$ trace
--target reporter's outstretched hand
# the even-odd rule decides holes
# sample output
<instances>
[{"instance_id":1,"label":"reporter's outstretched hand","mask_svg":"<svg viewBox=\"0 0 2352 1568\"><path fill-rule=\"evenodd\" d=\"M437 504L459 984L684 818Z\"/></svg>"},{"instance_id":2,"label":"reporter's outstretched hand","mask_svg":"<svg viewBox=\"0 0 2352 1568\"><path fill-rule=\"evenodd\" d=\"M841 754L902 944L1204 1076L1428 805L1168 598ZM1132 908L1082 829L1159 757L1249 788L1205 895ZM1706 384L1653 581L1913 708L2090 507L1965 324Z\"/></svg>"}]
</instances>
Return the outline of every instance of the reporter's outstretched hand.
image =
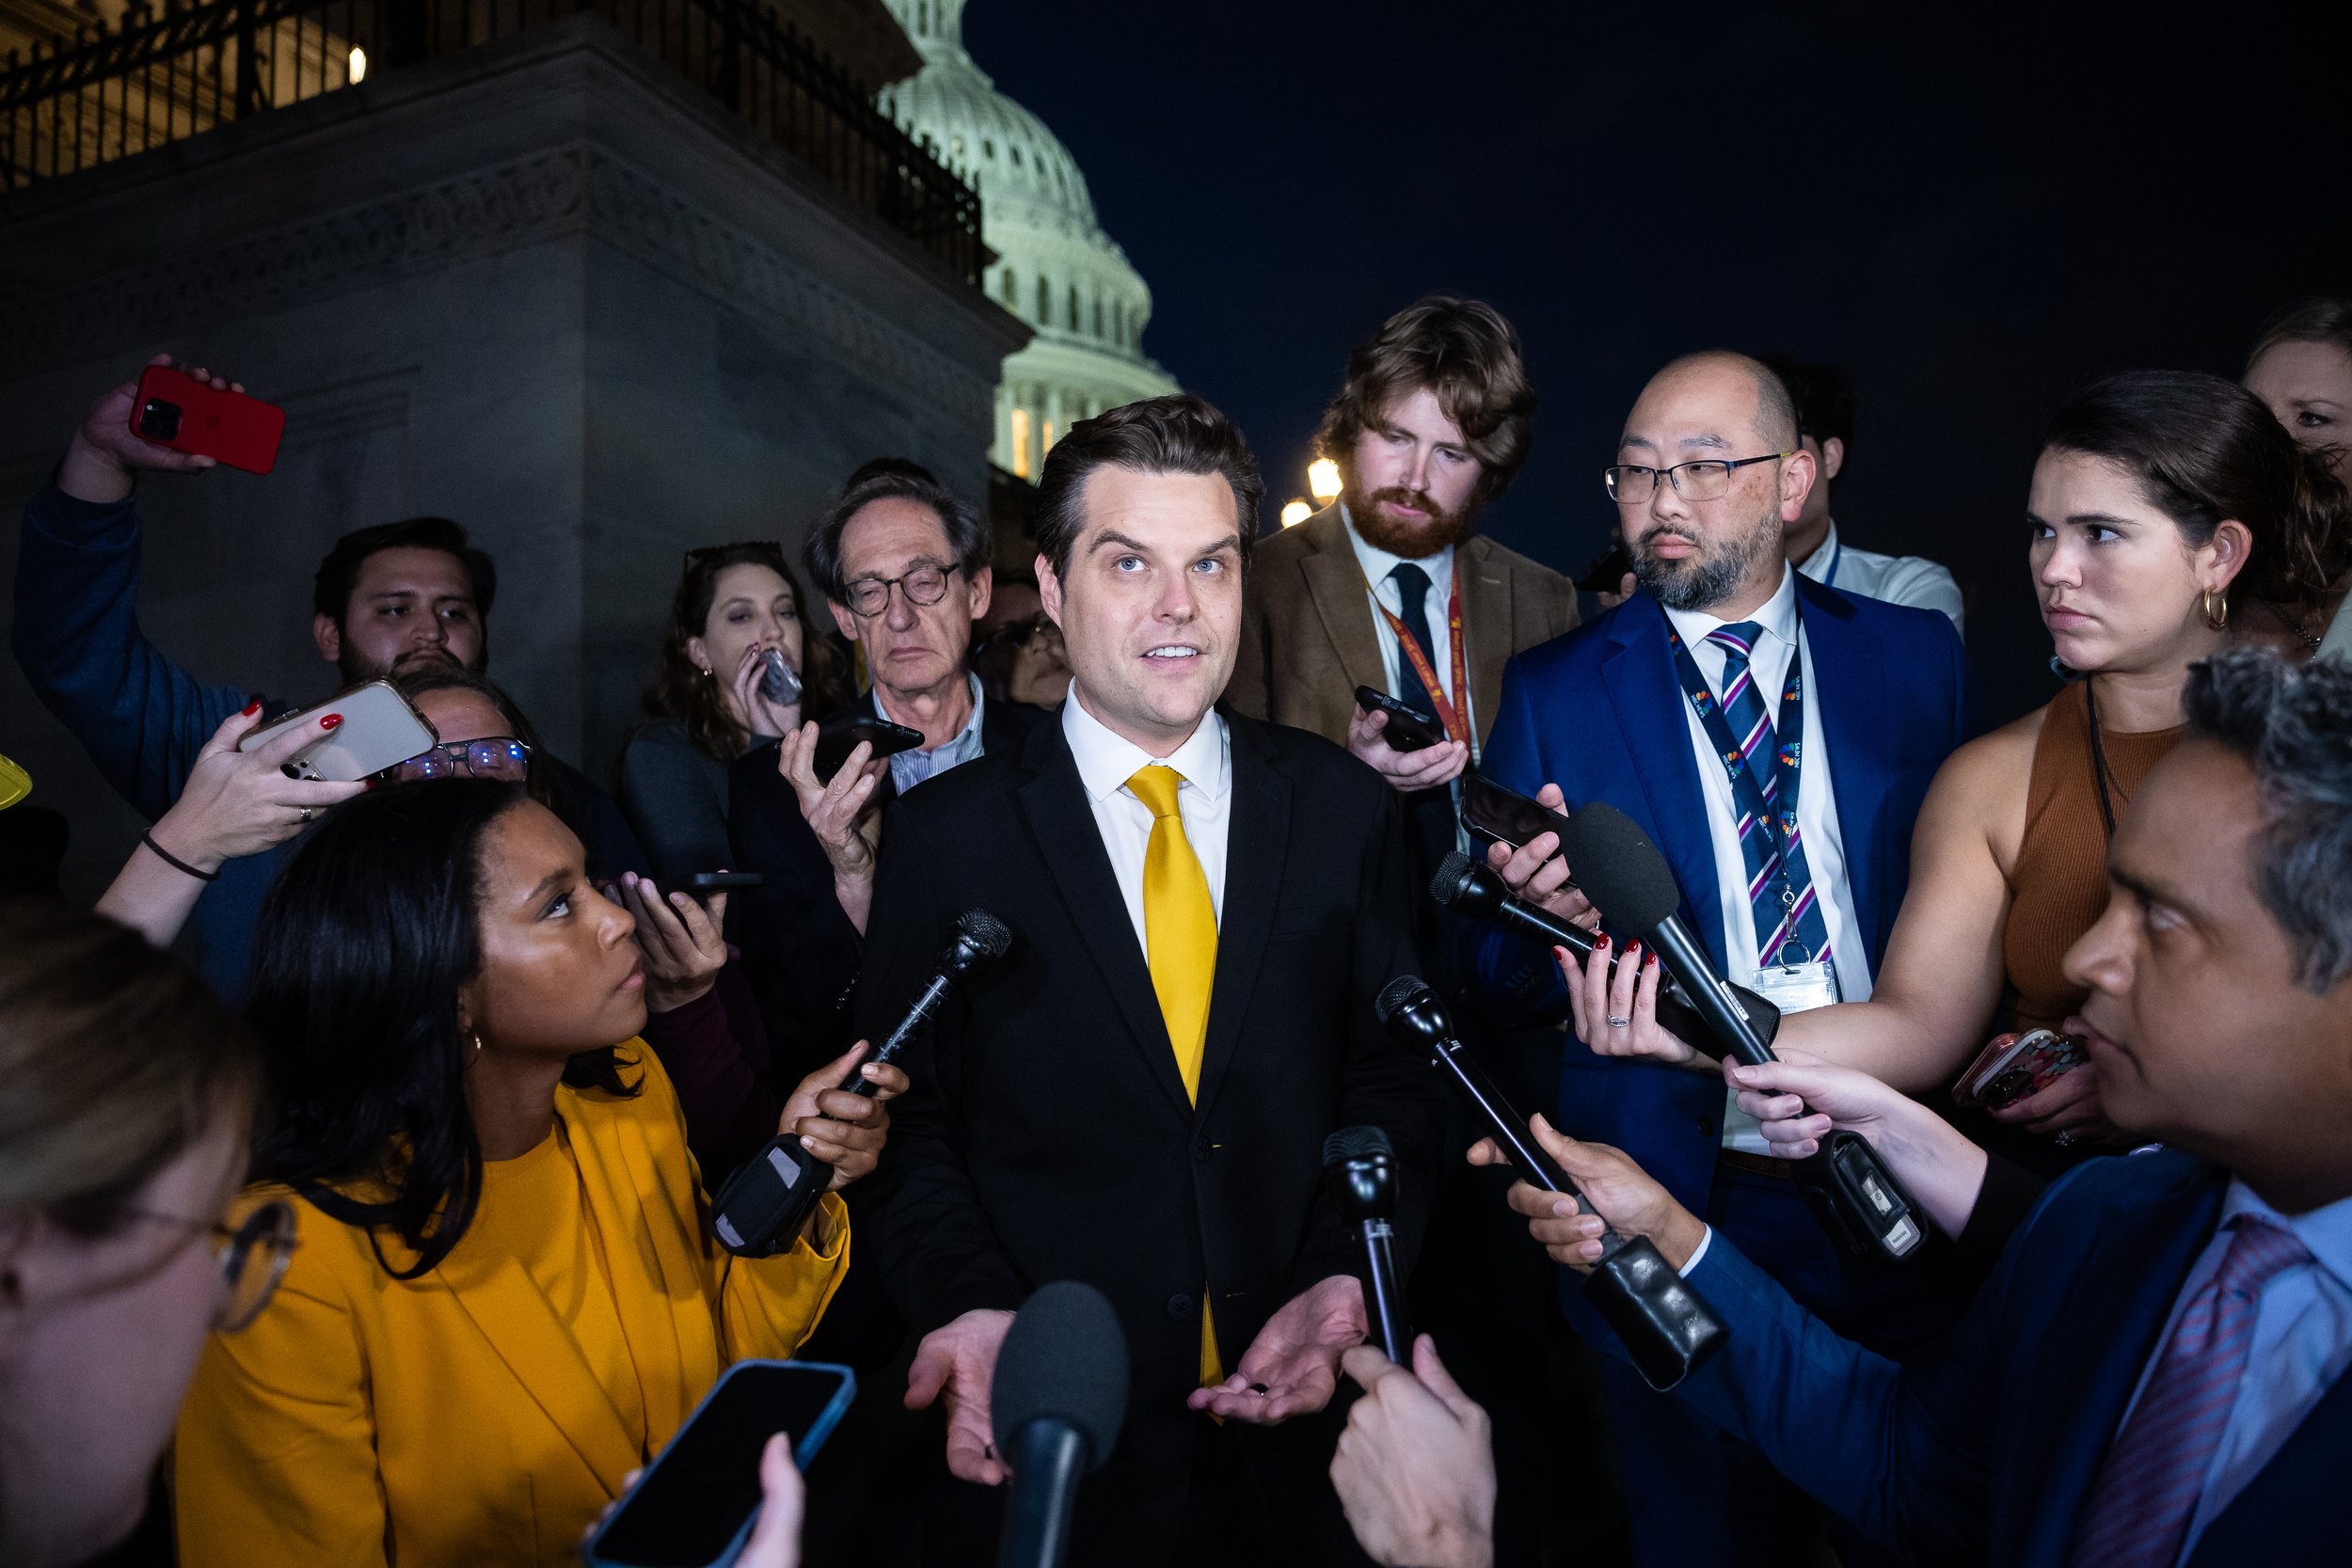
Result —
<instances>
[{"instance_id":1,"label":"reporter's outstretched hand","mask_svg":"<svg viewBox=\"0 0 2352 1568\"><path fill-rule=\"evenodd\" d=\"M830 781L818 781L814 770L819 727L812 721L784 736L778 752L778 771L794 789L802 815L822 849L834 872L836 897L848 918L861 934L866 930L878 861L861 828L888 766L886 759L874 759L870 744L860 740Z\"/></svg>"},{"instance_id":2,"label":"reporter's outstretched hand","mask_svg":"<svg viewBox=\"0 0 2352 1568\"><path fill-rule=\"evenodd\" d=\"M1615 952L1611 937L1602 932L1590 955L1581 962L1565 947L1551 950L1570 996L1570 1024L1579 1038L1599 1055L1648 1058L1685 1067L1708 1065L1695 1049L1656 1020L1657 999L1665 982L1661 961L1655 951L1645 951L1638 941L1629 945L1613 978L1609 965Z\"/></svg>"},{"instance_id":3,"label":"reporter's outstretched hand","mask_svg":"<svg viewBox=\"0 0 2352 1568\"><path fill-rule=\"evenodd\" d=\"M246 753L237 745L261 723L259 702L224 721L201 749L177 801L154 826L151 835L176 857L211 872L228 860L260 853L297 834L310 820L370 787L365 782L332 782L287 777L282 767L340 726L342 716L330 713L292 728Z\"/></svg>"},{"instance_id":4,"label":"reporter's outstretched hand","mask_svg":"<svg viewBox=\"0 0 2352 1568\"><path fill-rule=\"evenodd\" d=\"M1571 869L1561 856L1559 835L1547 830L1516 849L1497 842L1487 847L1487 863L1497 870L1513 895L1564 918L1588 927L1598 924L1598 913L1571 880ZM1542 784L1535 797L1538 803L1565 816L1565 796L1555 783Z\"/></svg>"},{"instance_id":5,"label":"reporter's outstretched hand","mask_svg":"<svg viewBox=\"0 0 2352 1568\"><path fill-rule=\"evenodd\" d=\"M1417 751L1400 752L1389 744L1384 734L1390 718L1386 711L1367 710L1359 706L1351 717L1346 742L1347 750L1376 771L1398 792L1410 793L1438 787L1460 776L1469 763L1469 747L1451 739Z\"/></svg>"},{"instance_id":6,"label":"reporter's outstretched hand","mask_svg":"<svg viewBox=\"0 0 2352 1568\"><path fill-rule=\"evenodd\" d=\"M1686 1211L1661 1185L1621 1151L1603 1144L1580 1142L1555 1131L1540 1113L1530 1119L1531 1132L1581 1192L1597 1215L1580 1215L1570 1196L1548 1192L1523 1180L1513 1183L1508 1196L1512 1208L1528 1218L1530 1232L1555 1261L1586 1273L1600 1260L1602 1225L1627 1234L1648 1237L1672 1267L1684 1267L1706 1233L1705 1223ZM1484 1165L1507 1164L1507 1157L1493 1139L1482 1139L1468 1151L1470 1164Z\"/></svg>"},{"instance_id":7,"label":"reporter's outstretched hand","mask_svg":"<svg viewBox=\"0 0 2352 1568\"><path fill-rule=\"evenodd\" d=\"M1227 1419L1266 1426L1324 1409L1335 1392L1343 1353L1367 1339L1369 1325L1361 1282L1353 1275L1328 1276L1290 1301L1268 1320L1224 1385L1192 1390L1187 1405Z\"/></svg>"},{"instance_id":8,"label":"reporter's outstretched hand","mask_svg":"<svg viewBox=\"0 0 2352 1568\"><path fill-rule=\"evenodd\" d=\"M885 1144L890 1121L886 1102L911 1086L903 1070L894 1065L867 1063L859 1074L875 1087L870 1097L836 1087L866 1053L869 1043L861 1039L840 1057L806 1076L788 1098L780 1115L779 1134L799 1136L802 1147L834 1168L829 1190L836 1191L871 1173Z\"/></svg>"},{"instance_id":9,"label":"reporter's outstretched hand","mask_svg":"<svg viewBox=\"0 0 2352 1568\"><path fill-rule=\"evenodd\" d=\"M1343 1368L1366 1392L1352 1407L1330 1466L1330 1476L1357 1541L1376 1562L1397 1568L1486 1568L1492 1562L1492 1526L1497 1486L1487 1414L1460 1389L1441 1363L1429 1336L1416 1338L1411 1370L1390 1363L1381 1349L1366 1343L1347 1351Z\"/></svg>"},{"instance_id":10,"label":"reporter's outstretched hand","mask_svg":"<svg viewBox=\"0 0 2352 1568\"><path fill-rule=\"evenodd\" d=\"M1777 1156L1794 1161L1812 1157L1834 1128L1856 1132L1867 1139L1938 1228L1956 1238L1964 1227L1983 1186L1988 1162L1985 1151L1929 1108L1866 1072L1828 1063L1801 1051L1782 1050L1776 1062L1753 1066L1725 1061L1723 1070L1741 1110L1759 1120L1764 1137Z\"/></svg>"},{"instance_id":11,"label":"reporter's outstretched hand","mask_svg":"<svg viewBox=\"0 0 2352 1568\"><path fill-rule=\"evenodd\" d=\"M804 1481L793 1461L789 1436L780 1432L770 1437L762 1451L759 1470L763 1498L757 1520L742 1553L733 1560L736 1568L798 1568L805 1498ZM582 1531L583 1547L620 1506L618 1498L601 1511L598 1519ZM641 1468L625 1473L620 1488L625 1498L644 1473Z\"/></svg>"},{"instance_id":12,"label":"reporter's outstretched hand","mask_svg":"<svg viewBox=\"0 0 2352 1568\"><path fill-rule=\"evenodd\" d=\"M672 1011L708 993L729 957L723 932L727 895L716 892L707 906L685 891L674 891L665 896L651 879L625 871L615 887L619 900L636 921L634 936L644 960L646 1006L654 1015Z\"/></svg>"},{"instance_id":13,"label":"reporter's outstretched hand","mask_svg":"<svg viewBox=\"0 0 2352 1568\"><path fill-rule=\"evenodd\" d=\"M995 1361L1015 1315L1006 1310L979 1309L965 1313L922 1338L911 1366L905 1405L910 1410L925 1409L945 1393L947 1418L946 1458L950 1472L961 1480L986 1485L999 1485L1010 1472L993 1447L990 1402Z\"/></svg>"},{"instance_id":14,"label":"reporter's outstretched hand","mask_svg":"<svg viewBox=\"0 0 2352 1568\"><path fill-rule=\"evenodd\" d=\"M137 401L137 377L107 390L94 403L75 433L58 470L57 486L67 495L90 503L117 502L131 495L138 470L190 472L215 467L215 458L183 452L144 439L134 433L131 423ZM199 367L181 367L185 373L220 390L243 392L243 385L213 374ZM172 356L159 353L148 365L172 365Z\"/></svg>"}]
</instances>

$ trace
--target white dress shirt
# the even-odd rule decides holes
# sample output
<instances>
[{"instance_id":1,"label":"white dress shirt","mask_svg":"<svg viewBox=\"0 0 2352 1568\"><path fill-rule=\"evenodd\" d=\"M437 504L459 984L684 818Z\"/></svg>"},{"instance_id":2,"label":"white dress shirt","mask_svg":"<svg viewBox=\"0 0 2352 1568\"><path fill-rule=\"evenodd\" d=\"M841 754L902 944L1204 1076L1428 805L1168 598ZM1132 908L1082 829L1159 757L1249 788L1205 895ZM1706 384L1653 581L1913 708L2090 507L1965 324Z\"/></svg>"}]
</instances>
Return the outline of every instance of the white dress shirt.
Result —
<instances>
[{"instance_id":1,"label":"white dress shirt","mask_svg":"<svg viewBox=\"0 0 2352 1568\"><path fill-rule=\"evenodd\" d=\"M1944 613L1964 635L1963 594L1949 570L1925 558L1891 556L1842 545L1833 519L1823 543L1797 568L1808 578L1842 592Z\"/></svg>"},{"instance_id":2,"label":"white dress shirt","mask_svg":"<svg viewBox=\"0 0 2352 1568\"><path fill-rule=\"evenodd\" d=\"M2234 1177L2228 1187L2216 1233L2186 1276L2122 1418L2128 1422L2187 1305L2215 1275L2235 1232L2229 1221L2240 1214L2255 1214L2301 1240L2313 1259L2280 1271L2260 1292L2249 1360L2177 1560L2185 1563L2205 1529L2265 1467L2352 1362L2352 1197L2292 1217L2280 1214Z\"/></svg>"},{"instance_id":3,"label":"white dress shirt","mask_svg":"<svg viewBox=\"0 0 2352 1568\"><path fill-rule=\"evenodd\" d=\"M1149 955L1143 899L1144 864L1154 818L1149 808L1125 786L1129 778L1154 761L1165 763L1182 777L1176 802L1186 838L1206 877L1213 909L1221 923L1232 801L1230 739L1224 719L1213 710L1204 716L1190 736L1165 757L1156 757L1107 728L1086 709L1080 688L1073 684L1061 711L1061 722L1141 950Z\"/></svg>"},{"instance_id":4,"label":"white dress shirt","mask_svg":"<svg viewBox=\"0 0 2352 1568\"><path fill-rule=\"evenodd\" d=\"M1451 548L1422 558L1403 558L1366 542L1343 505L1340 514L1373 600L1394 615L1405 615L1401 590L1391 575L1399 564L1410 563L1426 573L1432 584L1425 609L1431 641L1431 662L1448 702L1461 703L1454 689L1452 635L1446 611L1454 579L1454 556ZM1368 606L1382 659L1387 691L1419 706L1421 684L1403 655L1395 630L1385 616ZM1464 713L1474 733L1476 724Z\"/></svg>"},{"instance_id":5,"label":"white dress shirt","mask_svg":"<svg viewBox=\"0 0 2352 1568\"><path fill-rule=\"evenodd\" d=\"M1867 1000L1873 981L1851 892L1821 717L1821 696L1809 651L1803 648L1793 571L1786 570L1772 600L1750 617L1761 629L1751 652L1751 675L1775 725L1779 720L1778 699L1792 653L1802 655L1805 694L1798 816L1802 845L1833 956L1841 1001ZM1748 874L1737 826L1740 815L1724 762L1686 697L1682 706L1708 811L1728 979L1749 985L1758 971L1758 949L1748 889ZM1709 634L1730 623L1706 611L1665 610L1714 696L1721 698L1727 650L1708 641ZM1756 1154L1772 1154L1755 1118L1745 1116L1728 1097L1723 1146Z\"/></svg>"},{"instance_id":6,"label":"white dress shirt","mask_svg":"<svg viewBox=\"0 0 2352 1568\"><path fill-rule=\"evenodd\" d=\"M985 693L977 675L968 675L972 707L966 722L956 736L935 747L895 752L887 760L897 790L902 794L927 780L981 755ZM878 683L870 689L877 714L886 722L899 722L890 717L882 688Z\"/></svg>"}]
</instances>

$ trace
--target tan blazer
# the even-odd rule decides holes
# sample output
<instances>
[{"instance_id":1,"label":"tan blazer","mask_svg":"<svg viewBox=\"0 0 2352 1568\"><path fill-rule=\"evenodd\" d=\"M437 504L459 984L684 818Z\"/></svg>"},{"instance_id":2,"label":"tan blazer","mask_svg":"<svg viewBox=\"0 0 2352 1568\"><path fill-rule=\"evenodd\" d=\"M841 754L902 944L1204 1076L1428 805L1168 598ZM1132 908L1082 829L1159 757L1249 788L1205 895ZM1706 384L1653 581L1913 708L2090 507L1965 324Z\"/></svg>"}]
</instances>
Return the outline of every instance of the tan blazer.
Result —
<instances>
[{"instance_id":1,"label":"tan blazer","mask_svg":"<svg viewBox=\"0 0 2352 1568\"><path fill-rule=\"evenodd\" d=\"M1241 646L1224 699L1243 714L1311 730L1344 745L1358 684L1386 689L1386 676L1366 583L1336 502L1303 522L1255 544L1245 590ZM1502 669L1511 655L1565 633L1578 624L1576 590L1569 579L1484 537L1472 536L1454 550L1473 709L1482 746L1498 710Z\"/></svg>"}]
</instances>

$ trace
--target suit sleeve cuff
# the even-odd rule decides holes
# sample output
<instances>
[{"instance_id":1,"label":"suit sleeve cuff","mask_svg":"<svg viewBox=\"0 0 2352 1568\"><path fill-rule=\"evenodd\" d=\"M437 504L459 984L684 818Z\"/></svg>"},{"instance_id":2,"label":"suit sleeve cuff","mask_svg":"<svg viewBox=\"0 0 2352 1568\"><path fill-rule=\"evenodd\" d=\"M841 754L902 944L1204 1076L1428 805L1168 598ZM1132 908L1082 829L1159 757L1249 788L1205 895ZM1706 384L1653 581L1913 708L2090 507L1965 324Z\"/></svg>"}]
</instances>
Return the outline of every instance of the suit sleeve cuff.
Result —
<instances>
[{"instance_id":1,"label":"suit sleeve cuff","mask_svg":"<svg viewBox=\"0 0 2352 1568\"><path fill-rule=\"evenodd\" d=\"M1711 1224L1704 1228L1701 1240L1689 1258L1677 1272L1679 1276L1688 1279L1705 1259L1710 1248L1713 1238Z\"/></svg>"}]
</instances>

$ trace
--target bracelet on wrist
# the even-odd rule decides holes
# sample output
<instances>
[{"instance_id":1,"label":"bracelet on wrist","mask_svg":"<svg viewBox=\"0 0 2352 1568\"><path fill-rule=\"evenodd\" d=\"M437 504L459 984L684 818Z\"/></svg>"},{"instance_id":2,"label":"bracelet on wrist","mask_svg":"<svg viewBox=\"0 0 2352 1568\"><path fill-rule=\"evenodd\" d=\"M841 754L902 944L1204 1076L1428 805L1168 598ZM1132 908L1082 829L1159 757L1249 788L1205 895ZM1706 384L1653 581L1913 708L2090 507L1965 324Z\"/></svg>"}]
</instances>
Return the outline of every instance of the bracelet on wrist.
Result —
<instances>
[{"instance_id":1,"label":"bracelet on wrist","mask_svg":"<svg viewBox=\"0 0 2352 1568\"><path fill-rule=\"evenodd\" d=\"M151 831L142 833L140 843L168 865L192 878L209 883L217 880L219 874L218 870L205 871L181 859L163 847L153 837Z\"/></svg>"}]
</instances>

